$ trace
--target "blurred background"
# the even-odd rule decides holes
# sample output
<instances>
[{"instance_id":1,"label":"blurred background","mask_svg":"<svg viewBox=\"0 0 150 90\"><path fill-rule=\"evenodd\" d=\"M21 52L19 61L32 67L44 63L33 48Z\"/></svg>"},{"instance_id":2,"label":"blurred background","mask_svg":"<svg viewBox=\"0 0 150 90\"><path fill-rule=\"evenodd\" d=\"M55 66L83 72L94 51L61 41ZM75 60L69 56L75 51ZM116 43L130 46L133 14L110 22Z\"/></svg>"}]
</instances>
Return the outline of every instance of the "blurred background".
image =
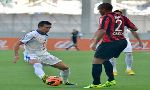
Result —
<instances>
[{"instance_id":1,"label":"blurred background","mask_svg":"<svg viewBox=\"0 0 150 90\"><path fill-rule=\"evenodd\" d=\"M98 24L98 19L100 16L98 12L97 7L100 3L105 2L109 2L113 4L114 8L113 10L119 9L123 9L126 13L127 17L129 17L135 24L139 29L138 33L140 34L141 38L145 40L150 39L150 27L149 29L150 23L150 0L0 0L0 37L19 37L32 30L36 29L37 27L38 22L42 20L47 20L51 22L53 24L51 33L49 33L51 38L65 38L69 35L72 30L72 29L76 29L82 32L83 34L83 38L90 38L95 31L97 30ZM130 34L131 39L133 38Z\"/></svg>"}]
</instances>

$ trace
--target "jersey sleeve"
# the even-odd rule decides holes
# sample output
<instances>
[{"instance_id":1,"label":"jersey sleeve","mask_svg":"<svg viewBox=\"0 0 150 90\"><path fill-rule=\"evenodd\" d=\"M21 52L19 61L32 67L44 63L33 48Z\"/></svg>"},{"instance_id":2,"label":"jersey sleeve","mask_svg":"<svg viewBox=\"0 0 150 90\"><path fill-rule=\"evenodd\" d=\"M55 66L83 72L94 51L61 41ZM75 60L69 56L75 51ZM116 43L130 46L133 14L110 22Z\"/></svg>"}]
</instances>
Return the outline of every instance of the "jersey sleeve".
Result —
<instances>
[{"instance_id":1,"label":"jersey sleeve","mask_svg":"<svg viewBox=\"0 0 150 90\"><path fill-rule=\"evenodd\" d=\"M79 37L82 37L83 35L80 31L78 34Z\"/></svg>"},{"instance_id":2,"label":"jersey sleeve","mask_svg":"<svg viewBox=\"0 0 150 90\"><path fill-rule=\"evenodd\" d=\"M128 29L129 28L133 30L137 28L136 27L128 18L124 16L125 21L125 25Z\"/></svg>"},{"instance_id":3,"label":"jersey sleeve","mask_svg":"<svg viewBox=\"0 0 150 90\"><path fill-rule=\"evenodd\" d=\"M99 27L101 28L99 29L103 29L106 30L108 27L110 20L108 16L104 16L101 22Z\"/></svg>"},{"instance_id":4,"label":"jersey sleeve","mask_svg":"<svg viewBox=\"0 0 150 90\"><path fill-rule=\"evenodd\" d=\"M28 32L30 33L27 33L24 37L20 39L21 42L25 44L26 43L32 39L34 38L34 34L32 32Z\"/></svg>"}]
</instances>

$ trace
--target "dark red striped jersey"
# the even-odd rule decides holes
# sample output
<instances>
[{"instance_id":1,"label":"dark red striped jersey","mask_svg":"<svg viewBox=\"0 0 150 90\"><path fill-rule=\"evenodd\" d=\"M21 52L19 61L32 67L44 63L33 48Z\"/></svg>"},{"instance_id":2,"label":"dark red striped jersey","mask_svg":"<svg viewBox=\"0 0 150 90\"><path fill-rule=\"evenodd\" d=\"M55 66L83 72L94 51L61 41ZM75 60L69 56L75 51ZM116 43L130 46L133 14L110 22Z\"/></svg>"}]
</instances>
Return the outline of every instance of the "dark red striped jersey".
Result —
<instances>
[{"instance_id":1,"label":"dark red striped jersey","mask_svg":"<svg viewBox=\"0 0 150 90\"><path fill-rule=\"evenodd\" d=\"M129 28L133 30L136 28L134 24L126 17L125 16L116 14L112 12L113 13L109 13L104 16L103 17L103 18L99 26L99 30L106 30L106 32L103 37L103 42L112 42L118 40L125 39L124 34L123 36L124 32L124 28L126 27Z\"/></svg>"}]
</instances>

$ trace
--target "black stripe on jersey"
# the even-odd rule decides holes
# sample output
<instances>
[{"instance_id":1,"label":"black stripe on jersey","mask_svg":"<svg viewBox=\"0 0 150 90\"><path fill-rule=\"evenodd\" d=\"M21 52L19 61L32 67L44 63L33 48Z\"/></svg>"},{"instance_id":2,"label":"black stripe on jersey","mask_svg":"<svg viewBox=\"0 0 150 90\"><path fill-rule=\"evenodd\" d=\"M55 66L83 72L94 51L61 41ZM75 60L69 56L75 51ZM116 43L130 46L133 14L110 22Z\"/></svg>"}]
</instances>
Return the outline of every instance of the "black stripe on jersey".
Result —
<instances>
[{"instance_id":1,"label":"black stripe on jersey","mask_svg":"<svg viewBox=\"0 0 150 90\"><path fill-rule=\"evenodd\" d=\"M104 16L104 19L103 17L101 27L103 30L105 26L104 27L105 23L105 22L108 16Z\"/></svg>"},{"instance_id":2,"label":"black stripe on jersey","mask_svg":"<svg viewBox=\"0 0 150 90\"><path fill-rule=\"evenodd\" d=\"M126 16L122 16L122 18L124 22L124 26L127 26L127 21L125 17Z\"/></svg>"},{"instance_id":3,"label":"black stripe on jersey","mask_svg":"<svg viewBox=\"0 0 150 90\"><path fill-rule=\"evenodd\" d=\"M112 19L113 18L109 17L109 22L106 32L107 35L111 41L115 41L114 40L111 35L111 29Z\"/></svg>"}]
</instances>

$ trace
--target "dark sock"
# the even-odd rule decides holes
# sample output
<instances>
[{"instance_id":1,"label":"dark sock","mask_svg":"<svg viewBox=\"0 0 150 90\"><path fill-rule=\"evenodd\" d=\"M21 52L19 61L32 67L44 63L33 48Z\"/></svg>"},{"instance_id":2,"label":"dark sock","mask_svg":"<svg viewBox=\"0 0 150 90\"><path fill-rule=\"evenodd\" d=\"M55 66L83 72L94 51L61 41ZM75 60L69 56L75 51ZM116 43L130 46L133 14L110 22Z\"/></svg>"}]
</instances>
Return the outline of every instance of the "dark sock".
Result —
<instances>
[{"instance_id":1,"label":"dark sock","mask_svg":"<svg viewBox=\"0 0 150 90\"><path fill-rule=\"evenodd\" d=\"M114 80L113 69L113 67L111 63L109 62L111 61L106 61L103 63L105 70L106 74L108 77L108 81L110 81Z\"/></svg>"},{"instance_id":2,"label":"dark sock","mask_svg":"<svg viewBox=\"0 0 150 90\"><path fill-rule=\"evenodd\" d=\"M102 64L93 64L92 69L93 83L95 85L101 84L100 79L101 74L102 70Z\"/></svg>"}]
</instances>

